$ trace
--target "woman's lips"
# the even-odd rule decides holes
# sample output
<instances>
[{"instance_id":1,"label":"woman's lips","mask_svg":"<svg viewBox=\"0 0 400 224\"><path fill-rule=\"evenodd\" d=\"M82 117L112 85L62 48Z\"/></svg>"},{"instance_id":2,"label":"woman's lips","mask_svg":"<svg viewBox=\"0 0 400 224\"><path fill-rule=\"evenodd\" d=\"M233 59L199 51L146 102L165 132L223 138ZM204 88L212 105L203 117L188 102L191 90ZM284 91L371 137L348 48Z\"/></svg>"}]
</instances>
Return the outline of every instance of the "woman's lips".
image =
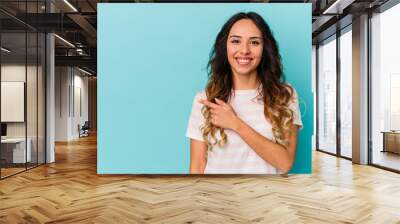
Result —
<instances>
[{"instance_id":1,"label":"woman's lips","mask_svg":"<svg viewBox=\"0 0 400 224\"><path fill-rule=\"evenodd\" d=\"M249 65L251 62L252 58L244 57L239 57L235 58L236 62L240 65Z\"/></svg>"}]
</instances>

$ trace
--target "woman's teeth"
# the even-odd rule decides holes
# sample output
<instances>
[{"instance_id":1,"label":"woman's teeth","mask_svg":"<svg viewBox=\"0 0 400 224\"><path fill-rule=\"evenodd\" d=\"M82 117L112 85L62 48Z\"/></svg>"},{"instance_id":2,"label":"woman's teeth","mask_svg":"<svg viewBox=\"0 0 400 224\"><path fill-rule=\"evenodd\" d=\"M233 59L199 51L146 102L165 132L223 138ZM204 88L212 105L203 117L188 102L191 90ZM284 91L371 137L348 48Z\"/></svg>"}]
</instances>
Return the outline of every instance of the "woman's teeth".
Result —
<instances>
[{"instance_id":1,"label":"woman's teeth","mask_svg":"<svg viewBox=\"0 0 400 224\"><path fill-rule=\"evenodd\" d=\"M251 59L249 58L238 58L236 59L238 63L238 64L242 65L246 65L250 63Z\"/></svg>"}]
</instances>

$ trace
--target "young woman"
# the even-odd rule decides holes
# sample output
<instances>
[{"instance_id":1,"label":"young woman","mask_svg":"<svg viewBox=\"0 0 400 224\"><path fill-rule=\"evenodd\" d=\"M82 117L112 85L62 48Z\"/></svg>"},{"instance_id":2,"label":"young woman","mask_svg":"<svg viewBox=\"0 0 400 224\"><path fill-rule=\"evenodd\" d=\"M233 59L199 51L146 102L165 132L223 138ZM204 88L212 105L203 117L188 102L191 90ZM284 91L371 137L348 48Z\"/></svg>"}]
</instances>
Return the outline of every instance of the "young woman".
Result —
<instances>
[{"instance_id":1,"label":"young woman","mask_svg":"<svg viewBox=\"0 0 400 224\"><path fill-rule=\"evenodd\" d=\"M278 47L269 27L260 15L252 12L235 14L224 24L217 36L209 62L209 79L205 90L196 95L193 104L186 135L191 139L190 147L191 151L190 174L212 173L221 174L238 174L242 173L253 174L270 174L287 173L291 168L295 159L298 130L302 125L298 104L296 91L290 86L284 83L284 79Z\"/></svg>"}]
</instances>

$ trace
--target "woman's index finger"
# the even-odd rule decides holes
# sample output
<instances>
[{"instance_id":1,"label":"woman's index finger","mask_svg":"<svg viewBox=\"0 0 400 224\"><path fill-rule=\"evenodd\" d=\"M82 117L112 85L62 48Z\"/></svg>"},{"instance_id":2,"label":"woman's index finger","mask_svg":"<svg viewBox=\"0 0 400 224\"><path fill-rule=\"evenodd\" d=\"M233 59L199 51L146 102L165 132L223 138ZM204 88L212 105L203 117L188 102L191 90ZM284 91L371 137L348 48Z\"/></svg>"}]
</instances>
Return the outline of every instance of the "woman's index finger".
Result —
<instances>
[{"instance_id":1,"label":"woman's index finger","mask_svg":"<svg viewBox=\"0 0 400 224\"><path fill-rule=\"evenodd\" d=\"M219 107L220 106L209 101L204 99L200 99L199 101L200 103L209 107L215 109Z\"/></svg>"}]
</instances>

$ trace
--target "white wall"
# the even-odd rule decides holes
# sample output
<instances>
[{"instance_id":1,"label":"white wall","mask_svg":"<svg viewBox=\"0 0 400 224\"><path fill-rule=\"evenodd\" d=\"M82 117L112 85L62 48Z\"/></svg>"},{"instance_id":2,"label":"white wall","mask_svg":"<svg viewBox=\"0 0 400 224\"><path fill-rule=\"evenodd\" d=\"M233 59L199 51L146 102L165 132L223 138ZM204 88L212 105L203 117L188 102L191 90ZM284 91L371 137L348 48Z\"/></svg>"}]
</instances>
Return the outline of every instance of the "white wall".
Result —
<instances>
[{"instance_id":1,"label":"white wall","mask_svg":"<svg viewBox=\"0 0 400 224\"><path fill-rule=\"evenodd\" d=\"M86 76L76 68L68 67L56 67L55 100L55 121L56 125L55 138L56 141L67 141L79 138L78 128L78 124L83 125L88 119L88 77Z\"/></svg>"},{"instance_id":2,"label":"white wall","mask_svg":"<svg viewBox=\"0 0 400 224\"><path fill-rule=\"evenodd\" d=\"M55 70L55 141L68 141L68 121L69 111L68 112L69 105L68 101L69 99L68 93L70 91L68 90L70 82L69 68L65 67L56 67Z\"/></svg>"}]
</instances>

